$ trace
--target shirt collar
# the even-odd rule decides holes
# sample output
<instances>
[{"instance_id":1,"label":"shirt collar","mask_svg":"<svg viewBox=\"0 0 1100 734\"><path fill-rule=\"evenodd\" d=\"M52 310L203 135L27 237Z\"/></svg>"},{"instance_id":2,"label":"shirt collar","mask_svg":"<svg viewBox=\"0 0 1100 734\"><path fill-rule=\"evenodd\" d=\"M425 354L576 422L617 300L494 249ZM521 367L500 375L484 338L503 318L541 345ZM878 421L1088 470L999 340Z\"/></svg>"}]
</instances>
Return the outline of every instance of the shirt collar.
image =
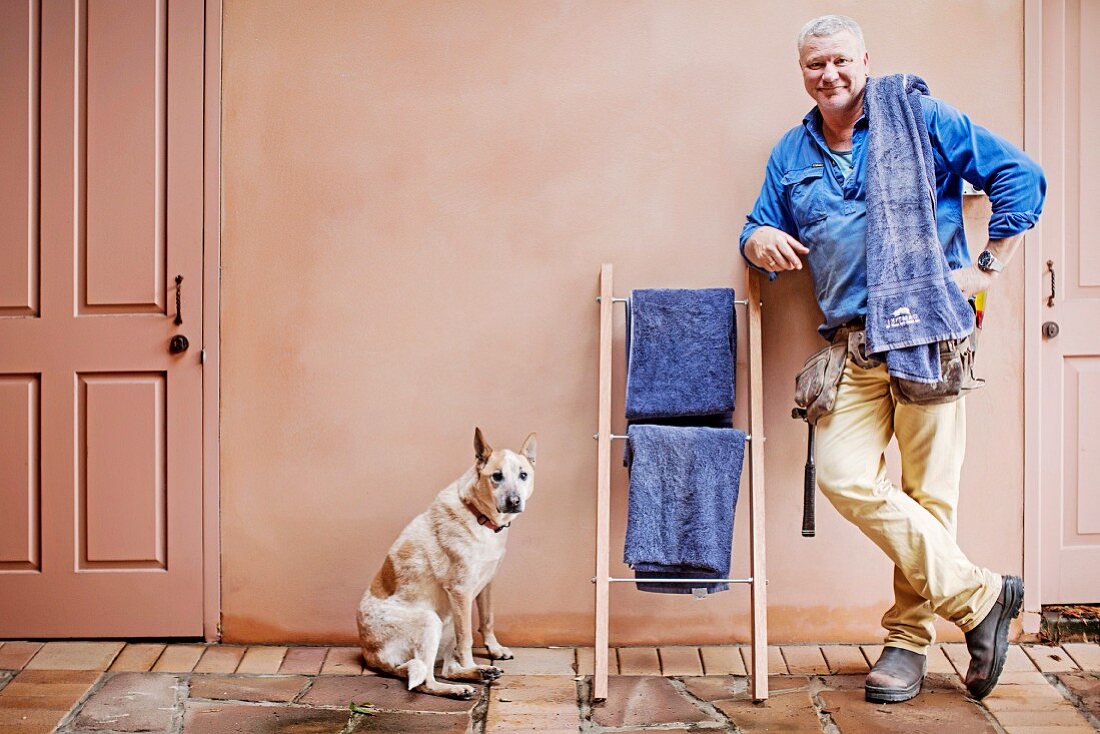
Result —
<instances>
[{"instance_id":1,"label":"shirt collar","mask_svg":"<svg viewBox=\"0 0 1100 734\"><path fill-rule=\"evenodd\" d=\"M819 144L823 150L829 150L821 130L822 121L819 109L816 105L804 116L802 121L804 126L809 133ZM855 134L858 138L861 129L865 129L868 124L866 116L866 111L857 120L855 124Z\"/></svg>"}]
</instances>

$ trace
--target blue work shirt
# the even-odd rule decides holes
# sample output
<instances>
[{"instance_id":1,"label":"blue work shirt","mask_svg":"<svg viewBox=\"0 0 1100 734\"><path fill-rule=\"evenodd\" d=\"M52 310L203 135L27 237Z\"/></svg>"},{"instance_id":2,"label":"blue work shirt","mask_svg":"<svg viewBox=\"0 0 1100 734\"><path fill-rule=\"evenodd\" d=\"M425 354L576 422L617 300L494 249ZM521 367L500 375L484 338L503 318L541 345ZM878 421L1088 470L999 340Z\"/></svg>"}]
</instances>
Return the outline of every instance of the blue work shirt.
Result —
<instances>
[{"instance_id":1,"label":"blue work shirt","mask_svg":"<svg viewBox=\"0 0 1100 734\"><path fill-rule=\"evenodd\" d=\"M810 250L807 257L818 304L826 318L819 330L827 340L839 326L866 314L867 298L865 241L866 227L865 175L867 128L866 116L859 117L853 133L853 171L845 178L830 153L822 133L820 113L816 107L805 116L801 124L787 132L773 148L767 164L763 187L742 231L740 242L742 257L746 240L759 226L772 226L794 237ZM937 232L951 270L971 265L962 218L962 192L964 179L987 193L992 203L989 238L1003 239L1032 228L1040 215L1045 193L1045 179L1038 165L1013 144L971 121L966 115L943 101L925 95L920 101L935 159L937 204L936 209Z\"/></svg>"}]
</instances>

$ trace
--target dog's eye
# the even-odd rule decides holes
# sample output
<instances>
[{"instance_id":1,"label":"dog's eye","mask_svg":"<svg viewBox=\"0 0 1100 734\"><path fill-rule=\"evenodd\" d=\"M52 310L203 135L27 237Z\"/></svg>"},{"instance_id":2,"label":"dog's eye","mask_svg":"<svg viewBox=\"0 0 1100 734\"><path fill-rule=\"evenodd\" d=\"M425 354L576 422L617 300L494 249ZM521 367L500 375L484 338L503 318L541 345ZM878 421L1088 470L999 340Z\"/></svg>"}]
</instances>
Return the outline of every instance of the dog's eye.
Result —
<instances>
[{"instance_id":1,"label":"dog's eye","mask_svg":"<svg viewBox=\"0 0 1100 734\"><path fill-rule=\"evenodd\" d=\"M503 480L503 473L500 471L495 471L491 476L494 482L499 482Z\"/></svg>"},{"instance_id":2,"label":"dog's eye","mask_svg":"<svg viewBox=\"0 0 1100 734\"><path fill-rule=\"evenodd\" d=\"M518 476L519 476L520 480L526 480L527 476L528 476L526 472L521 471Z\"/></svg>"}]
</instances>

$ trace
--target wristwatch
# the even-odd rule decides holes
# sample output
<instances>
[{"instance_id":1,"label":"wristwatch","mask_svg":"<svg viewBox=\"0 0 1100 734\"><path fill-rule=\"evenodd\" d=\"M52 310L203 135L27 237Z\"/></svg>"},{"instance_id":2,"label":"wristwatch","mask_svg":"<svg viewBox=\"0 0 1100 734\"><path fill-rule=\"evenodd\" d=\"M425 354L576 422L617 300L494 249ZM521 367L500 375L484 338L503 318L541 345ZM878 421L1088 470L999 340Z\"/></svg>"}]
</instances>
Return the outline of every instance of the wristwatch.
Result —
<instances>
[{"instance_id":1,"label":"wristwatch","mask_svg":"<svg viewBox=\"0 0 1100 734\"><path fill-rule=\"evenodd\" d=\"M983 271L988 272L999 273L1004 270L1004 264L1000 261L987 249L981 252L977 259L977 267Z\"/></svg>"}]
</instances>

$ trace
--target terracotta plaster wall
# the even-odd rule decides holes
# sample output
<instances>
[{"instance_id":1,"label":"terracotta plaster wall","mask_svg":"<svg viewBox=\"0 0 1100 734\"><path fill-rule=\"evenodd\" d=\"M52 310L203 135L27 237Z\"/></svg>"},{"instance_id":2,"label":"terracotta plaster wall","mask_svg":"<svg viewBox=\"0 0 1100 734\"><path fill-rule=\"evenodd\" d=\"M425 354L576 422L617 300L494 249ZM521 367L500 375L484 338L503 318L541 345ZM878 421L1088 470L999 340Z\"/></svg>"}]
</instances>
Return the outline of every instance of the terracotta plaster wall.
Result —
<instances>
[{"instance_id":1,"label":"terracotta plaster wall","mask_svg":"<svg viewBox=\"0 0 1100 734\"><path fill-rule=\"evenodd\" d=\"M516 521L497 587L498 633L506 644L584 643L591 640L597 387L597 275L601 261L615 263L617 296L635 287L744 287L736 238L759 188L769 148L812 105L802 86L793 43L802 23L823 11L847 12L863 23L875 73L920 72L936 94L1018 143L1022 140L1022 6L1020 2L689 2L305 2L226 0L224 14L221 489L223 634L230 641L351 641L356 602L399 530L472 461L472 429L479 424L492 444L517 448L529 430L540 434L537 488L528 511ZM819 341L807 276L799 273L764 287L764 331L769 621L773 641L860 641L879 638L878 619L891 602L890 567L878 550L820 500L817 539L799 537L805 427L789 418L792 375ZM1022 553L1022 271L1016 266L992 296L980 365L990 387L971 399L959 536L975 562L1019 573ZM744 587L701 601L639 593L620 584L612 590L613 643L728 641L748 638L748 595ZM614 466L612 558L621 558L627 474ZM989 204L979 198L966 207L972 251L981 250ZM748 573L745 503L736 521L735 576ZM615 412L622 410L622 315L616 315ZM743 333L737 420L744 425L747 408Z\"/></svg>"}]
</instances>

